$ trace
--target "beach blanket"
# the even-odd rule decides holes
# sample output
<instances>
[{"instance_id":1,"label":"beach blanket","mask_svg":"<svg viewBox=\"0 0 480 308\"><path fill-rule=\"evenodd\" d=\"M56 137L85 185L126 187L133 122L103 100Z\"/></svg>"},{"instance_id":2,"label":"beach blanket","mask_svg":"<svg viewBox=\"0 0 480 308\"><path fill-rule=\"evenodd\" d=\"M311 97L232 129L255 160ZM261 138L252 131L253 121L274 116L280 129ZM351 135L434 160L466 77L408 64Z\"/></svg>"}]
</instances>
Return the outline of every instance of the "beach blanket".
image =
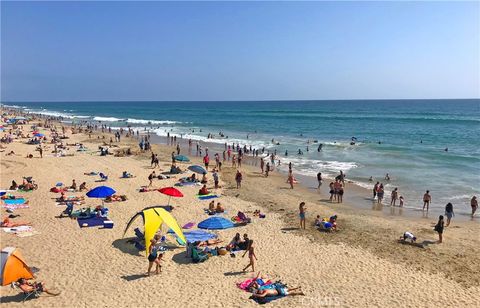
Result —
<instances>
[{"instance_id":1,"label":"beach blanket","mask_svg":"<svg viewBox=\"0 0 480 308\"><path fill-rule=\"evenodd\" d=\"M16 199L5 199L3 200L5 204L10 205L16 205L25 204L26 202L27 201L23 198L20 198Z\"/></svg>"},{"instance_id":2,"label":"beach blanket","mask_svg":"<svg viewBox=\"0 0 480 308\"><path fill-rule=\"evenodd\" d=\"M254 300L256 302L261 305L266 304L277 299L285 297L282 295L278 295L276 296L270 296L261 298L257 297L250 296L250 299Z\"/></svg>"},{"instance_id":3,"label":"beach blanket","mask_svg":"<svg viewBox=\"0 0 480 308\"><path fill-rule=\"evenodd\" d=\"M190 229L195 226L195 223L194 222L190 222L186 224L181 228L186 229Z\"/></svg>"},{"instance_id":4,"label":"beach blanket","mask_svg":"<svg viewBox=\"0 0 480 308\"><path fill-rule=\"evenodd\" d=\"M18 226L16 227L6 227L2 228L4 232L9 233L17 234L18 233L30 231L33 231L33 227L31 226Z\"/></svg>"},{"instance_id":5,"label":"beach blanket","mask_svg":"<svg viewBox=\"0 0 480 308\"><path fill-rule=\"evenodd\" d=\"M197 182L182 182L174 184L174 186L181 186L179 187L186 186L198 186L196 185L200 186L201 184Z\"/></svg>"},{"instance_id":6,"label":"beach blanket","mask_svg":"<svg viewBox=\"0 0 480 308\"><path fill-rule=\"evenodd\" d=\"M104 217L95 217L97 216L89 218L83 219L77 219L78 224L80 228L90 227L99 226L103 226L105 220L109 220L108 218ZM87 224L85 227L84 224Z\"/></svg>"},{"instance_id":7,"label":"beach blanket","mask_svg":"<svg viewBox=\"0 0 480 308\"><path fill-rule=\"evenodd\" d=\"M218 198L219 196L215 194L208 194L206 195L195 195L197 196L199 200L210 200L208 199Z\"/></svg>"},{"instance_id":8,"label":"beach blanket","mask_svg":"<svg viewBox=\"0 0 480 308\"><path fill-rule=\"evenodd\" d=\"M248 278L250 279L247 279L242 282L236 283L237 287L245 291L248 291L249 286L253 283L254 279L252 278ZM261 278L257 278L257 284L260 286L265 286L270 285L273 283L269 280L265 281Z\"/></svg>"}]
</instances>

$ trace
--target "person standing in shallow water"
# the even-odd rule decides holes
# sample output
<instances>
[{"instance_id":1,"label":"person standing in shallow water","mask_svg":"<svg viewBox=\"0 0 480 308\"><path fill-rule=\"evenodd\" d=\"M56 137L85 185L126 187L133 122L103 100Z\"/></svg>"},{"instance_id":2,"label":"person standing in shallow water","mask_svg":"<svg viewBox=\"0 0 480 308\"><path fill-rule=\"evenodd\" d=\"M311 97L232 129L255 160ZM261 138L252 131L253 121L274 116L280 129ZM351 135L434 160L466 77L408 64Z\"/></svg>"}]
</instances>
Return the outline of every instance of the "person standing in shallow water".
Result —
<instances>
[{"instance_id":1,"label":"person standing in shallow water","mask_svg":"<svg viewBox=\"0 0 480 308\"><path fill-rule=\"evenodd\" d=\"M396 188L392 191L391 195L391 199L390 206L396 206L396 202L398 198L398 188Z\"/></svg>"},{"instance_id":2,"label":"person standing in shallow water","mask_svg":"<svg viewBox=\"0 0 480 308\"><path fill-rule=\"evenodd\" d=\"M299 210L300 226L301 230L303 227L303 229L307 228L305 226L305 221L306 211L305 202L301 202L299 205Z\"/></svg>"},{"instance_id":3,"label":"person standing in shallow water","mask_svg":"<svg viewBox=\"0 0 480 308\"><path fill-rule=\"evenodd\" d=\"M423 209L424 211L426 206L427 208L427 213L429 209L429 205L431 204L431 195L429 194L429 190L427 190L423 197Z\"/></svg>"},{"instance_id":4,"label":"person standing in shallow water","mask_svg":"<svg viewBox=\"0 0 480 308\"><path fill-rule=\"evenodd\" d=\"M476 211L478 207L478 201L476 196L473 196L471 200L471 204L472 212L471 217L473 218Z\"/></svg>"},{"instance_id":5,"label":"person standing in shallow water","mask_svg":"<svg viewBox=\"0 0 480 308\"><path fill-rule=\"evenodd\" d=\"M445 215L447 218L447 222L446 227L450 226L451 218L455 216L453 209L453 204L449 202L446 206L445 209Z\"/></svg>"}]
</instances>

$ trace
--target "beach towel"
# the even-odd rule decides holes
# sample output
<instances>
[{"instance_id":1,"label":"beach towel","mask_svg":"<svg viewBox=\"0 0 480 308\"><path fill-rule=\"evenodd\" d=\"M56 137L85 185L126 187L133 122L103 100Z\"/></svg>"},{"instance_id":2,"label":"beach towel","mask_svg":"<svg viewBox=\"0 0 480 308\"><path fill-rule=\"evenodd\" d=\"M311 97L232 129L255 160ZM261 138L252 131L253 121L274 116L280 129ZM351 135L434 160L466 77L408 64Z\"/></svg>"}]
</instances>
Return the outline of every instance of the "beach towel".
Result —
<instances>
[{"instance_id":1,"label":"beach towel","mask_svg":"<svg viewBox=\"0 0 480 308\"><path fill-rule=\"evenodd\" d=\"M98 217L97 216L93 217L84 219L78 219L77 221L80 228L90 227L99 226L103 226L105 220L109 220L108 218L104 217ZM84 224L87 224L87 226L84 226Z\"/></svg>"},{"instance_id":2,"label":"beach towel","mask_svg":"<svg viewBox=\"0 0 480 308\"><path fill-rule=\"evenodd\" d=\"M208 194L206 195L195 195L197 196L199 200L210 200L208 199L218 198L219 196L215 194Z\"/></svg>"},{"instance_id":3,"label":"beach towel","mask_svg":"<svg viewBox=\"0 0 480 308\"><path fill-rule=\"evenodd\" d=\"M248 289L254 280L253 278L248 278L250 279L247 279L242 282L236 284L238 288L239 288L245 291L248 291ZM257 278L257 284L260 286L265 286L270 285L272 284L271 280L264 281L262 278Z\"/></svg>"},{"instance_id":4,"label":"beach towel","mask_svg":"<svg viewBox=\"0 0 480 308\"><path fill-rule=\"evenodd\" d=\"M200 183L194 182L182 182L174 184L174 186L181 186L179 187L186 186L194 186L201 185Z\"/></svg>"},{"instance_id":5,"label":"beach towel","mask_svg":"<svg viewBox=\"0 0 480 308\"><path fill-rule=\"evenodd\" d=\"M22 209L29 208L29 205L27 204L19 204L15 205L7 204L9 205L5 204L2 204L2 207L7 208L5 209L11 210Z\"/></svg>"},{"instance_id":6,"label":"beach towel","mask_svg":"<svg viewBox=\"0 0 480 308\"><path fill-rule=\"evenodd\" d=\"M18 226L16 227L6 227L2 228L4 232L9 233L15 233L13 234L29 231L33 231L33 227L31 226Z\"/></svg>"},{"instance_id":7,"label":"beach towel","mask_svg":"<svg viewBox=\"0 0 480 308\"><path fill-rule=\"evenodd\" d=\"M261 305L266 304L277 299L285 297L282 295L278 295L276 296L271 296L260 298L251 296L250 299L252 299L256 302Z\"/></svg>"},{"instance_id":8,"label":"beach towel","mask_svg":"<svg viewBox=\"0 0 480 308\"><path fill-rule=\"evenodd\" d=\"M195 223L194 222L190 222L186 224L181 228L186 229L190 229L195 226Z\"/></svg>"},{"instance_id":9,"label":"beach towel","mask_svg":"<svg viewBox=\"0 0 480 308\"><path fill-rule=\"evenodd\" d=\"M16 199L5 199L3 200L5 204L10 205L16 205L25 204L26 202L27 201L23 198L20 198Z\"/></svg>"}]
</instances>

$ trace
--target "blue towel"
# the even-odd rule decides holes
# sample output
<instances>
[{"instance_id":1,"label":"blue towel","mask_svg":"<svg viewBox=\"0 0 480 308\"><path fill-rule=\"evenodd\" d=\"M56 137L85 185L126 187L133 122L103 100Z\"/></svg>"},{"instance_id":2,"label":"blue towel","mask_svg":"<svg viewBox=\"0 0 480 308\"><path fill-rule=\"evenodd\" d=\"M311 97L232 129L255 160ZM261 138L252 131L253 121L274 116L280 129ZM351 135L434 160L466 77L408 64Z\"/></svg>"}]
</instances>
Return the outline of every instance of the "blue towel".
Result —
<instances>
[{"instance_id":1,"label":"blue towel","mask_svg":"<svg viewBox=\"0 0 480 308\"><path fill-rule=\"evenodd\" d=\"M18 199L7 199L3 200L5 204L14 205L20 204L24 204L26 200L24 198L20 198Z\"/></svg>"},{"instance_id":2,"label":"blue towel","mask_svg":"<svg viewBox=\"0 0 480 308\"><path fill-rule=\"evenodd\" d=\"M211 194L207 195L199 196L197 197L201 200L207 200L219 197L216 195L209 195Z\"/></svg>"},{"instance_id":3,"label":"blue towel","mask_svg":"<svg viewBox=\"0 0 480 308\"><path fill-rule=\"evenodd\" d=\"M251 296L250 298L254 300L256 302L261 305L265 304L277 299L284 297L283 295L279 295L275 296L271 296L260 298Z\"/></svg>"},{"instance_id":4,"label":"blue towel","mask_svg":"<svg viewBox=\"0 0 480 308\"><path fill-rule=\"evenodd\" d=\"M99 226L103 226L105 220L108 220L108 218L104 217L90 217L92 218L81 219L81 218L77 220L78 223L80 228L84 227L82 225L85 223L89 224L88 225L87 227Z\"/></svg>"}]
</instances>

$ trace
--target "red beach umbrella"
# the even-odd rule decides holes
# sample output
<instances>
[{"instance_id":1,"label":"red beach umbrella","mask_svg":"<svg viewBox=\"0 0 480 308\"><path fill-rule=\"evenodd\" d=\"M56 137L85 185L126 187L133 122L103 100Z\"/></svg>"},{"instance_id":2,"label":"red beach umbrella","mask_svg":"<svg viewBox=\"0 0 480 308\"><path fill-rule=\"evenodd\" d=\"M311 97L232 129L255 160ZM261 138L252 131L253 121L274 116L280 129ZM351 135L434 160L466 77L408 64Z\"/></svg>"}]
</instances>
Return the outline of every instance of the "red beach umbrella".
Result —
<instances>
[{"instance_id":1,"label":"red beach umbrella","mask_svg":"<svg viewBox=\"0 0 480 308\"><path fill-rule=\"evenodd\" d=\"M163 194L168 195L169 197L168 206L169 204L171 196L172 197L183 197L183 196L182 192L177 189L173 187L165 187L158 190L158 191Z\"/></svg>"}]
</instances>

